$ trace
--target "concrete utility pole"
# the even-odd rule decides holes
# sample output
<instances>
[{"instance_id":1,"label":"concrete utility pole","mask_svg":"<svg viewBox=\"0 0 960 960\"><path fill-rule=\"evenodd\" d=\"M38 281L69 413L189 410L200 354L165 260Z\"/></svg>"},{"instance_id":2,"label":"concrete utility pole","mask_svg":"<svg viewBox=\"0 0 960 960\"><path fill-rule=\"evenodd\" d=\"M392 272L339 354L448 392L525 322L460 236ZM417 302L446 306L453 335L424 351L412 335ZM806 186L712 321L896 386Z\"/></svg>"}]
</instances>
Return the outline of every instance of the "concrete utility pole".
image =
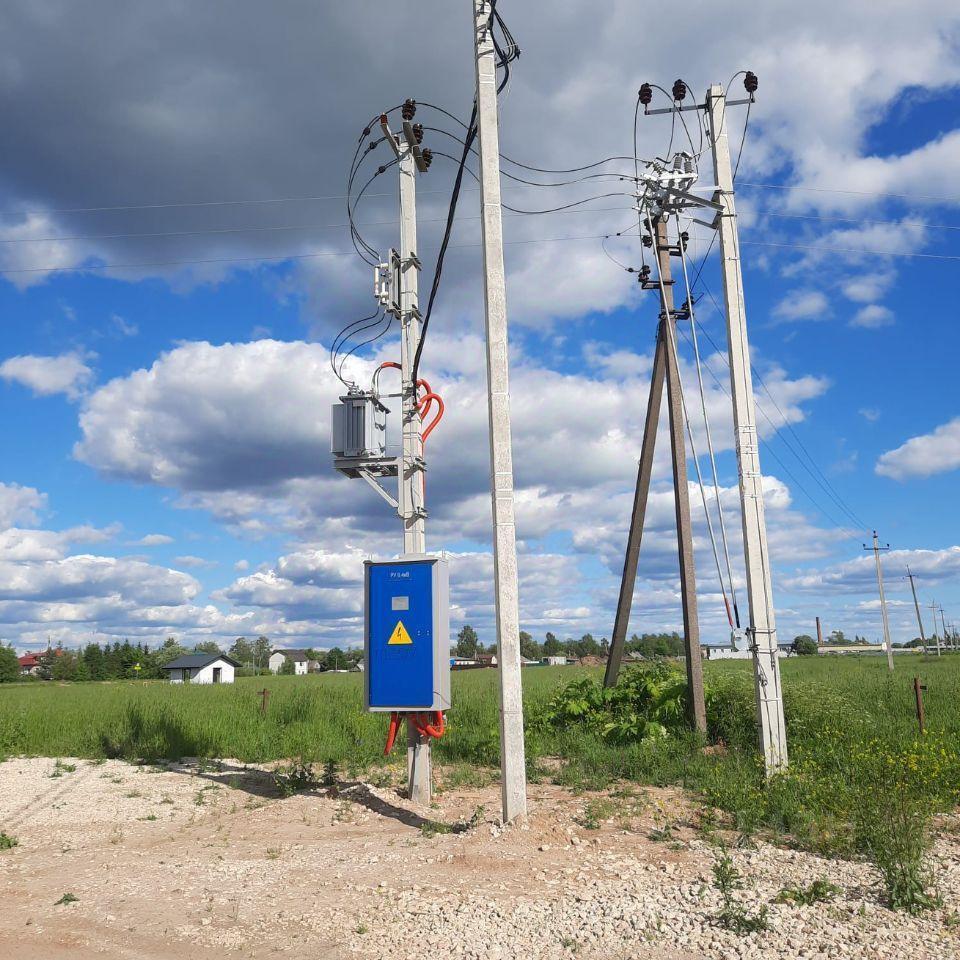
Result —
<instances>
[{"instance_id":1,"label":"concrete utility pole","mask_svg":"<svg viewBox=\"0 0 960 960\"><path fill-rule=\"evenodd\" d=\"M650 220L659 270L657 283L660 292L661 308L640 461L617 610L604 680L605 686L614 686L617 680L631 609L651 476L664 380L667 385L679 560L688 688L687 710L691 726L699 732L706 732L706 722L689 496L685 442L683 401L676 350L676 325L672 284L671 248L668 237L666 216L660 216L655 224Z\"/></svg>"},{"instance_id":2,"label":"concrete utility pole","mask_svg":"<svg viewBox=\"0 0 960 960\"><path fill-rule=\"evenodd\" d=\"M925 656L927 653L927 645L915 586L914 577L907 566L907 576L910 582L913 598L923 651Z\"/></svg>"},{"instance_id":3,"label":"concrete utility pole","mask_svg":"<svg viewBox=\"0 0 960 960\"><path fill-rule=\"evenodd\" d=\"M508 339L500 182L496 62L489 0L474 0L474 22L477 112L480 161L486 343L494 553L495 602L500 690L500 729L502 800L502 818L506 823L526 814L526 778L520 658L518 581L516 549L509 388Z\"/></svg>"},{"instance_id":4,"label":"concrete utility pole","mask_svg":"<svg viewBox=\"0 0 960 960\"><path fill-rule=\"evenodd\" d=\"M725 115L726 95L722 85L712 85L707 94L706 107L717 186L716 198L724 208L719 214L720 252L727 323L729 360L738 468L750 619L749 633L752 646L761 744L768 775L786 766L788 758L772 586L765 520L761 472L740 257L732 171Z\"/></svg>"},{"instance_id":5,"label":"concrete utility pole","mask_svg":"<svg viewBox=\"0 0 960 960\"><path fill-rule=\"evenodd\" d=\"M941 622L943 631L943 635L948 647L950 647L950 641L951 639L947 631L946 625L944 617L944 611L942 605L939 608L941 618Z\"/></svg>"},{"instance_id":6,"label":"concrete utility pole","mask_svg":"<svg viewBox=\"0 0 960 960\"><path fill-rule=\"evenodd\" d=\"M880 552L890 549L889 544L880 546L876 531L873 531L873 546L864 545L864 550L872 550L875 556L876 570L881 609L884 640L889 670L893 671L894 665L887 610L883 583L882 570L880 559Z\"/></svg>"},{"instance_id":7,"label":"concrete utility pole","mask_svg":"<svg viewBox=\"0 0 960 960\"><path fill-rule=\"evenodd\" d=\"M403 524L403 551L404 555L425 553L424 465L421 420L416 397L417 389L413 379L413 365L421 335L421 318L418 307L418 286L420 263L417 252L416 185L417 167L408 131L404 136L393 141L398 146L399 190L400 200L399 301L401 316L402 434L399 492L400 512ZM427 806L432 799L430 737L418 733L413 724L407 722L407 767L409 797L416 803Z\"/></svg>"},{"instance_id":8,"label":"concrete utility pole","mask_svg":"<svg viewBox=\"0 0 960 960\"><path fill-rule=\"evenodd\" d=\"M936 639L936 648L938 657L941 656L941 640L940 635L937 629L937 622L936 618L937 610L936 600L930 604L932 612L934 631L934 639Z\"/></svg>"}]
</instances>

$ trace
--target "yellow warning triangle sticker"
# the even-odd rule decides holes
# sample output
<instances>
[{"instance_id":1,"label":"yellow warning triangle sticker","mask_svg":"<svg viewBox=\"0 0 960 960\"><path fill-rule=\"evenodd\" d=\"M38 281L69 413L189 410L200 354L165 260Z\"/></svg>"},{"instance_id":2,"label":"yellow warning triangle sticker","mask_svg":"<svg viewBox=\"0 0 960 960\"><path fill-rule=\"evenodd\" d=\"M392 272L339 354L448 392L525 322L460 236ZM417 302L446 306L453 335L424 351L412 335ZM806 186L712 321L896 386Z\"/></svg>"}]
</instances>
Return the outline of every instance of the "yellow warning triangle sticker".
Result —
<instances>
[{"instance_id":1,"label":"yellow warning triangle sticker","mask_svg":"<svg viewBox=\"0 0 960 960\"><path fill-rule=\"evenodd\" d=\"M413 642L408 632L401 621L398 621L388 641L388 645L411 645Z\"/></svg>"}]
</instances>

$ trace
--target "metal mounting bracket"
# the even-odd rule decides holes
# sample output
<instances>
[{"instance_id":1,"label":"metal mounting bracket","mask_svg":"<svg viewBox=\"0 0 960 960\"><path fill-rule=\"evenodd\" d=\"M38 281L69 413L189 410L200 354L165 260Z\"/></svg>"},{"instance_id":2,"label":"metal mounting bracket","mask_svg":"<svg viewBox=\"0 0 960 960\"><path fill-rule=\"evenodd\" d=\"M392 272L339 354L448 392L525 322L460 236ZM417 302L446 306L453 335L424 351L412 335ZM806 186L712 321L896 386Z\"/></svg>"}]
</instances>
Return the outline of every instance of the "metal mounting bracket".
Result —
<instances>
[{"instance_id":1,"label":"metal mounting bracket","mask_svg":"<svg viewBox=\"0 0 960 960\"><path fill-rule=\"evenodd\" d=\"M399 509L399 505L398 500L389 494L379 483L373 474L366 468L359 468L357 471L358 475L364 479L373 489L395 509Z\"/></svg>"}]
</instances>

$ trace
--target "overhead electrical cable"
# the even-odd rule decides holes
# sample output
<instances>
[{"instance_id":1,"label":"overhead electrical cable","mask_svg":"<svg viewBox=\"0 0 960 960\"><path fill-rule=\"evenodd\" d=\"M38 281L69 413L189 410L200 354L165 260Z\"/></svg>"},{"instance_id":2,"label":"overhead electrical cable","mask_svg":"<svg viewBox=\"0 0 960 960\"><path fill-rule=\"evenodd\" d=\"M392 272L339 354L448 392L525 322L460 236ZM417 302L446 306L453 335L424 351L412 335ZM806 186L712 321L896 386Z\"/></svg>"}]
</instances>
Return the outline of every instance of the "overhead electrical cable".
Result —
<instances>
[{"instance_id":1,"label":"overhead electrical cable","mask_svg":"<svg viewBox=\"0 0 960 960\"><path fill-rule=\"evenodd\" d=\"M690 284L687 263L685 244L680 239L678 243L686 293L686 303L689 316L691 337L694 353L696 371L709 460L711 467L715 498L729 587L733 604L733 612L736 626L739 630L741 625L732 569L716 461L704 389L701 359L696 332L695 304ZM675 214L678 239L681 234L679 215Z\"/></svg>"}]
</instances>

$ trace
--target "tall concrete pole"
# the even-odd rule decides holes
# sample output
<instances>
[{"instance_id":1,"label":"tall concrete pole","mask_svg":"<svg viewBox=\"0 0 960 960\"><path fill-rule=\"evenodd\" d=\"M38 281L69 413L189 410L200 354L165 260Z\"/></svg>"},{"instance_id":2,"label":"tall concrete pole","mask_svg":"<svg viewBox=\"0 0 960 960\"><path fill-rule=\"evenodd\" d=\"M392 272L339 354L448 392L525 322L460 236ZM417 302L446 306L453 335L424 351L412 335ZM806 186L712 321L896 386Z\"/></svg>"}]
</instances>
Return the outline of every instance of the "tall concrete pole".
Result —
<instances>
[{"instance_id":1,"label":"tall concrete pole","mask_svg":"<svg viewBox=\"0 0 960 960\"><path fill-rule=\"evenodd\" d=\"M766 531L761 472L740 257L732 171L727 130L724 120L725 94L723 85L713 85L706 95L707 115L718 191L716 199L725 207L719 215L720 252L727 323L728 345L748 595L760 741L768 775L786 766L788 758L771 575Z\"/></svg>"},{"instance_id":2,"label":"tall concrete pole","mask_svg":"<svg viewBox=\"0 0 960 960\"><path fill-rule=\"evenodd\" d=\"M948 634L944 617L944 611L942 605L938 608L941 616L941 622L943 631L943 635L947 644L948 648L951 646L950 639Z\"/></svg>"},{"instance_id":3,"label":"tall concrete pole","mask_svg":"<svg viewBox=\"0 0 960 960\"><path fill-rule=\"evenodd\" d=\"M403 527L403 554L425 554L424 468L422 436L422 424L416 400L416 385L413 381L413 365L421 334L421 321L418 305L418 286L420 263L417 254L416 185L416 165L411 144L400 138L399 174L400 186L400 279L399 302L401 314L402 436L402 454L399 472L399 501ZM415 803L426 805L431 802L431 757L430 738L417 732L413 724L407 722L407 767L409 796Z\"/></svg>"},{"instance_id":4,"label":"tall concrete pole","mask_svg":"<svg viewBox=\"0 0 960 960\"><path fill-rule=\"evenodd\" d=\"M936 648L938 657L941 656L941 640L940 635L937 629L937 623L936 619L937 607L936 600L929 605L932 611L932 615L934 630L934 639L936 639Z\"/></svg>"},{"instance_id":5,"label":"tall concrete pole","mask_svg":"<svg viewBox=\"0 0 960 960\"><path fill-rule=\"evenodd\" d=\"M880 557L881 550L889 549L889 545L881 548L876 531L873 531L873 541L872 546L864 546L864 549L873 551L875 557L876 571L881 609L883 632L889 670L893 672L894 666L888 616L883 583L882 568Z\"/></svg>"},{"instance_id":6,"label":"tall concrete pole","mask_svg":"<svg viewBox=\"0 0 960 960\"><path fill-rule=\"evenodd\" d=\"M927 652L927 648L926 639L915 586L914 577L907 566L907 576L910 582L916 614L922 647L925 656Z\"/></svg>"},{"instance_id":7,"label":"tall concrete pole","mask_svg":"<svg viewBox=\"0 0 960 960\"><path fill-rule=\"evenodd\" d=\"M526 776L519 638L518 579L516 550L509 387L508 340L500 183L496 62L489 0L474 0L476 91L480 162L486 346L494 550L495 603L500 691L500 732L502 799L502 818L506 823L526 814Z\"/></svg>"},{"instance_id":8,"label":"tall concrete pole","mask_svg":"<svg viewBox=\"0 0 960 960\"><path fill-rule=\"evenodd\" d=\"M666 373L676 521L688 688L687 708L690 724L697 732L706 733L706 722L702 659L700 641L685 442L683 401L676 347L676 326L672 285L672 264L666 217L659 217L654 225L648 220L654 231L654 241L658 263L662 313L659 335L665 339L666 353Z\"/></svg>"}]
</instances>

